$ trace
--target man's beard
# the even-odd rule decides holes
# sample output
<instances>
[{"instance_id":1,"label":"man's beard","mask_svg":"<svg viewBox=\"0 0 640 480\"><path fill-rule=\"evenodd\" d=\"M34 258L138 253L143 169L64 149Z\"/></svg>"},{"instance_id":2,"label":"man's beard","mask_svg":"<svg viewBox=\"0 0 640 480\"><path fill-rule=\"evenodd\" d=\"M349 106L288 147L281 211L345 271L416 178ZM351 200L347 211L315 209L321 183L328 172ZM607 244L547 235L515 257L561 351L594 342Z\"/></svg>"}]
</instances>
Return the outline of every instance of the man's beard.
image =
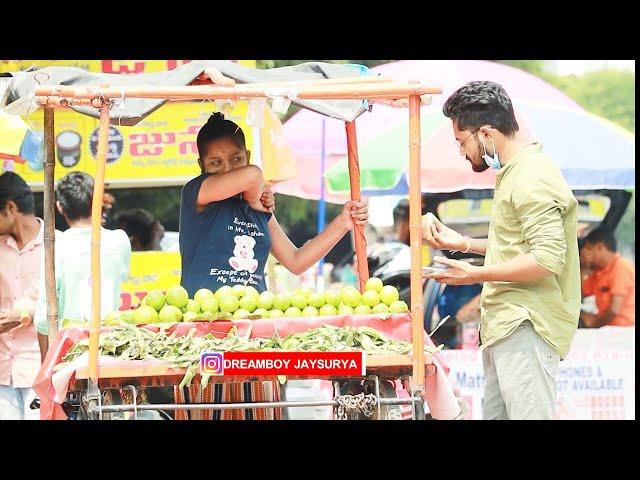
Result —
<instances>
[{"instance_id":1,"label":"man's beard","mask_svg":"<svg viewBox=\"0 0 640 480\"><path fill-rule=\"evenodd\" d=\"M483 161L481 164L477 164L470 159L470 157L466 156L466 159L471 163L472 169L475 172L479 173L484 171L488 169L489 167L490 166Z\"/></svg>"}]
</instances>

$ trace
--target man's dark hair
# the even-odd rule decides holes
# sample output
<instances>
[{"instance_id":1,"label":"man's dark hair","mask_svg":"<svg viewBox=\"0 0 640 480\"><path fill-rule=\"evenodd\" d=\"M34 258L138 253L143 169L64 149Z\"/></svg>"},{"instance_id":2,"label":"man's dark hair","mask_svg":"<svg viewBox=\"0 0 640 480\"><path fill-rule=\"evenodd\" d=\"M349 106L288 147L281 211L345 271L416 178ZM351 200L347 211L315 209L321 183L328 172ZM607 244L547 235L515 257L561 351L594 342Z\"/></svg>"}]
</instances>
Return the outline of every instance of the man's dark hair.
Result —
<instances>
[{"instance_id":1,"label":"man's dark hair","mask_svg":"<svg viewBox=\"0 0 640 480\"><path fill-rule=\"evenodd\" d=\"M396 206L393 210L393 214L394 226L396 226L402 222L409 220L409 201L406 199L402 199Z\"/></svg>"},{"instance_id":2,"label":"man's dark hair","mask_svg":"<svg viewBox=\"0 0 640 480\"><path fill-rule=\"evenodd\" d=\"M88 174L81 172L70 172L61 179L58 183L56 191L57 200L59 201L66 216L71 220L76 220L90 217L92 212L92 202L94 183L93 178Z\"/></svg>"},{"instance_id":3,"label":"man's dark hair","mask_svg":"<svg viewBox=\"0 0 640 480\"><path fill-rule=\"evenodd\" d=\"M410 214L410 204L409 199L401 199L398 203L393 210L393 214L394 226L396 226L400 223L404 221L408 222ZM421 198L421 215L424 215L426 213L427 209L426 205L427 203L424 193Z\"/></svg>"},{"instance_id":4,"label":"man's dark hair","mask_svg":"<svg viewBox=\"0 0 640 480\"><path fill-rule=\"evenodd\" d=\"M585 237L584 241L584 245L588 244L593 245L600 242L604 244L607 249L612 252L617 252L617 243L613 233L603 228L597 228L591 232Z\"/></svg>"},{"instance_id":5,"label":"man's dark hair","mask_svg":"<svg viewBox=\"0 0 640 480\"><path fill-rule=\"evenodd\" d=\"M460 88L449 97L442 108L445 116L457 122L458 130L476 130L485 125L489 124L506 136L510 136L519 130L510 98L502 86L496 83L488 81L472 81Z\"/></svg>"},{"instance_id":6,"label":"man's dark hair","mask_svg":"<svg viewBox=\"0 0 640 480\"><path fill-rule=\"evenodd\" d=\"M34 214L34 197L31 189L21 176L15 173L7 171L0 175L0 210L4 210L8 201L13 201L17 206L19 211L24 214Z\"/></svg>"},{"instance_id":7,"label":"man's dark hair","mask_svg":"<svg viewBox=\"0 0 640 480\"><path fill-rule=\"evenodd\" d=\"M207 122L199 131L197 137L197 146L200 159L204 159L209 143L224 138L230 138L238 148L246 148L244 133L240 127L232 121L226 119L222 113L217 112L209 117Z\"/></svg>"},{"instance_id":8,"label":"man's dark hair","mask_svg":"<svg viewBox=\"0 0 640 480\"><path fill-rule=\"evenodd\" d=\"M153 226L156 221L151 213L143 209L129 209L117 213L114 217L116 224L126 232L128 236L137 238L139 242L142 246L148 246L151 241L152 237Z\"/></svg>"}]
</instances>

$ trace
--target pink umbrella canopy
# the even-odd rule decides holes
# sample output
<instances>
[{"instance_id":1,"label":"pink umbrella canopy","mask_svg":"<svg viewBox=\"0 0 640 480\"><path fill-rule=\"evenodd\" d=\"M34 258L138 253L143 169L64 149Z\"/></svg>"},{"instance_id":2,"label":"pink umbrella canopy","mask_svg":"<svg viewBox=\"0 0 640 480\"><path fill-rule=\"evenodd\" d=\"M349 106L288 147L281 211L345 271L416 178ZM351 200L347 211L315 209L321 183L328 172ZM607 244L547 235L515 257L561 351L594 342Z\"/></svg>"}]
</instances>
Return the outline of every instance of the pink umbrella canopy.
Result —
<instances>
[{"instance_id":1,"label":"pink umbrella canopy","mask_svg":"<svg viewBox=\"0 0 640 480\"><path fill-rule=\"evenodd\" d=\"M635 184L635 138L633 134L607 120L585 111L552 107L545 105L520 103L514 99L514 107L520 130L532 138L542 141L544 150L561 170L570 187L580 189L601 188L618 189L633 188ZM421 187L423 192L449 192L464 189L492 189L495 184L495 171L488 170L480 174L473 172L455 140L450 120L439 110L432 110L421 119L421 137L425 147L421 149ZM408 194L407 173L409 151L407 141L409 127L406 119L396 127L361 146L359 169L362 192L366 195ZM346 195L349 191L348 161L344 158L324 173L325 183L329 192Z\"/></svg>"},{"instance_id":2,"label":"pink umbrella canopy","mask_svg":"<svg viewBox=\"0 0 640 480\"><path fill-rule=\"evenodd\" d=\"M373 71L397 80L417 80L426 84L434 84L443 86L443 94L433 96L432 104L422 107L423 116L434 110L441 110L443 104L454 91L470 81L479 80L489 80L502 84L514 102L524 102L583 111L582 107L559 90L536 76L516 68L490 61L464 60L416 60L395 62L375 67ZM325 172L342 159L347 153L346 136L344 122L324 117L308 110L301 110L284 124L284 134L293 150L300 174L295 178L276 184L273 189L277 192L315 200L320 198L322 140L321 135L323 118L325 122ZM362 146L407 121L408 111L403 108L393 108L382 105L374 105L372 112L365 112L356 120L358 144ZM325 193L326 201L340 203L344 201L344 196Z\"/></svg>"}]
</instances>

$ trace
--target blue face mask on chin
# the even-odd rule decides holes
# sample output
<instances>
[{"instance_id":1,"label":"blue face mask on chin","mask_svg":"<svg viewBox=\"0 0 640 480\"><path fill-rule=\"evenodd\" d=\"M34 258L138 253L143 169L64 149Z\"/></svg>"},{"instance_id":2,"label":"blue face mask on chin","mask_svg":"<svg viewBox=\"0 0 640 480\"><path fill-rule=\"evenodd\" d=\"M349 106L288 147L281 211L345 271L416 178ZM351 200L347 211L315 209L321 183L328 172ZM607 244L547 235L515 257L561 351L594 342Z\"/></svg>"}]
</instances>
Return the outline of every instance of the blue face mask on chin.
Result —
<instances>
[{"instance_id":1,"label":"blue face mask on chin","mask_svg":"<svg viewBox=\"0 0 640 480\"><path fill-rule=\"evenodd\" d=\"M500 170L501 166L497 152L495 148L493 137L491 137L492 144L494 153L493 157L488 155L484 142L484 141L480 135L480 139L483 147L484 153L482 157L486 164L490 167L495 170Z\"/></svg>"}]
</instances>

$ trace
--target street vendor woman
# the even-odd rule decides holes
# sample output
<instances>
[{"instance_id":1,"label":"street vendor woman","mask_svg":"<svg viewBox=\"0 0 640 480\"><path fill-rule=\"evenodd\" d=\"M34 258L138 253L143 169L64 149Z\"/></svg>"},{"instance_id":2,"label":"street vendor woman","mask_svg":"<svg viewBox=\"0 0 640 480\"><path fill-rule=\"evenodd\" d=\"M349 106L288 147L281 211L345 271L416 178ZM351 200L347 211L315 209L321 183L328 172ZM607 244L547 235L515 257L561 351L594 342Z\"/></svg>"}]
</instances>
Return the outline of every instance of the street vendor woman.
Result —
<instances>
[{"instance_id":1,"label":"street vendor woman","mask_svg":"<svg viewBox=\"0 0 640 480\"><path fill-rule=\"evenodd\" d=\"M183 189L181 200L179 243L182 260L182 276L181 283L191 296L200 288L208 288L214 291L224 285L246 284L254 287L260 292L266 290L264 271L269 251L293 274L301 274L326 255L353 226L353 220L360 225L366 225L369 211L365 202L349 201L344 205L341 214L332 221L323 232L300 248L296 247L285 234L272 211L272 196L267 188L266 195L262 172L258 166L249 165L250 151L246 150L244 132L233 122L225 119L222 113L214 113L197 135L198 159L202 174L187 183Z\"/></svg>"},{"instance_id":2,"label":"street vendor woman","mask_svg":"<svg viewBox=\"0 0 640 480\"><path fill-rule=\"evenodd\" d=\"M200 130L197 137L198 159L202 174L187 183L182 190L179 233L179 243L182 262L181 284L192 297L199 288L207 288L214 291L225 285L251 285L260 292L266 290L264 271L268 255L270 251L280 263L294 274L301 274L326 255L355 224L365 225L368 219L368 210L366 202L350 201L344 205L341 213L317 236L298 249L282 230L273 212L273 196L264 183L262 172L256 165L249 165L250 151L246 149L244 133L237 124L224 118L222 113L214 113ZM267 396L265 385L255 385L272 382L247 382L241 386L232 384L210 385L202 391L193 391L200 401L269 401L269 398L255 398L251 389ZM249 408L242 417L231 417L232 411L225 410L225 418L254 418ZM216 410L211 418L221 418L222 413ZM176 392L178 402L187 391ZM184 397L184 401L195 401ZM243 397L238 399L234 392Z\"/></svg>"}]
</instances>

